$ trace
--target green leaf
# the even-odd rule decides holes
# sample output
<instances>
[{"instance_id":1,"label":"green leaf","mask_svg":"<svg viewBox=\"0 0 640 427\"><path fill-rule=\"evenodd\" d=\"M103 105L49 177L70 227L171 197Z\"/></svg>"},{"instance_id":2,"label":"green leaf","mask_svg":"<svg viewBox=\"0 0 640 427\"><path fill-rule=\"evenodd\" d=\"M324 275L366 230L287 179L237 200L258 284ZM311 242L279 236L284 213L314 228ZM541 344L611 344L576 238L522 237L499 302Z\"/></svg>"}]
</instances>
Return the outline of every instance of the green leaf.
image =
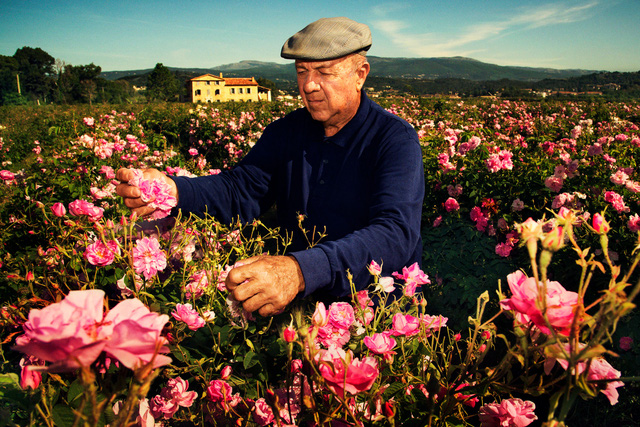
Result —
<instances>
[{"instance_id":1,"label":"green leaf","mask_svg":"<svg viewBox=\"0 0 640 427\"><path fill-rule=\"evenodd\" d=\"M67 400L71 403L73 404L75 400L79 398L83 393L84 389L79 380L75 380L70 384L69 389L67 393Z\"/></svg>"},{"instance_id":2,"label":"green leaf","mask_svg":"<svg viewBox=\"0 0 640 427\"><path fill-rule=\"evenodd\" d=\"M55 425L60 426L72 426L75 420L75 415L70 407L63 405L56 405L53 409L51 414Z\"/></svg>"},{"instance_id":3,"label":"green leaf","mask_svg":"<svg viewBox=\"0 0 640 427\"><path fill-rule=\"evenodd\" d=\"M245 369L248 369L256 365L259 361L255 352L253 351L249 351L245 356L243 361L243 365Z\"/></svg>"}]
</instances>

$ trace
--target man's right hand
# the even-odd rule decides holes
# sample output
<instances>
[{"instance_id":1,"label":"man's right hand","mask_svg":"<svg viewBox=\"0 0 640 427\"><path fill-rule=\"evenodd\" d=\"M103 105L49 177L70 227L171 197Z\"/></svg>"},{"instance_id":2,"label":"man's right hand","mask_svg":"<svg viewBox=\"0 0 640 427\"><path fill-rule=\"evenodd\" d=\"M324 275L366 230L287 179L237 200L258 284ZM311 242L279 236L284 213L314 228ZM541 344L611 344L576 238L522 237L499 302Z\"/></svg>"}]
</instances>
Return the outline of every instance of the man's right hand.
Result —
<instances>
[{"instance_id":1,"label":"man's right hand","mask_svg":"<svg viewBox=\"0 0 640 427\"><path fill-rule=\"evenodd\" d=\"M116 173L116 179L121 182L116 187L116 193L122 197L126 206L134 213L141 217L146 217L152 214L156 209L146 205L152 200L145 202L141 200L141 193L138 187L127 184L134 177L132 169L121 168ZM151 180L157 179L165 181L171 189L170 194L178 200L178 192L174 181L163 173L156 169L142 169L144 180Z\"/></svg>"}]
</instances>

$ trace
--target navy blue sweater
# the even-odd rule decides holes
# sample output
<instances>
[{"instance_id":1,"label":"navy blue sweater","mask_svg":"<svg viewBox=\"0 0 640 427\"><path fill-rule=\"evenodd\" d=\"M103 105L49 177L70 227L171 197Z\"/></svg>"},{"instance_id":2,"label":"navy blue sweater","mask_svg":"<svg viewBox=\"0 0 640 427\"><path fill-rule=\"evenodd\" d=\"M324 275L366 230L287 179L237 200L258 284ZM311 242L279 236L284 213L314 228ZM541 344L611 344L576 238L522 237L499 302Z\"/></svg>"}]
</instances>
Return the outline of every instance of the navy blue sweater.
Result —
<instances>
[{"instance_id":1,"label":"navy blue sweater","mask_svg":"<svg viewBox=\"0 0 640 427\"><path fill-rule=\"evenodd\" d=\"M178 208L185 212L201 213L206 211L222 222L230 224L237 218L246 223L258 217L275 203L279 225L294 235L290 254L296 258L304 276L306 288L302 297L317 291L320 297L340 297L351 293L346 271L351 272L358 290L363 289L371 279L366 267L373 260L383 265L383 274L388 275L421 260L420 223L424 190L422 155L418 137L415 131L408 123L373 103L362 91L362 100L355 117L334 136L325 138L321 123L314 121L306 109L299 109L267 126L261 138L244 158L231 170L218 175L194 178L174 177L179 196ZM310 231L315 225L319 231L326 228L327 237L311 249L306 249L307 243L298 226L298 214L305 215L304 227Z\"/></svg>"}]
</instances>

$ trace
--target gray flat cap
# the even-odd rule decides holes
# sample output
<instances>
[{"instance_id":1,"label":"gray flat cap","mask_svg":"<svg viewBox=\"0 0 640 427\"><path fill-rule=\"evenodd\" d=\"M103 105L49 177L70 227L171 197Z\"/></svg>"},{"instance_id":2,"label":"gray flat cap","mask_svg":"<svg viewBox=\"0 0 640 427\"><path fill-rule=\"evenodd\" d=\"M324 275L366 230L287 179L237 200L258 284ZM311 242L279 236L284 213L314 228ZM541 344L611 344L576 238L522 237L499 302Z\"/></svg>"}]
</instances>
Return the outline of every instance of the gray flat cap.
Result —
<instances>
[{"instance_id":1,"label":"gray flat cap","mask_svg":"<svg viewBox=\"0 0 640 427\"><path fill-rule=\"evenodd\" d=\"M281 57L288 59L313 60L329 60L339 58L357 52L363 54L369 49L372 43L371 33L368 26L354 21L345 17L336 17L332 18L322 18L310 24L287 40L281 49Z\"/></svg>"}]
</instances>

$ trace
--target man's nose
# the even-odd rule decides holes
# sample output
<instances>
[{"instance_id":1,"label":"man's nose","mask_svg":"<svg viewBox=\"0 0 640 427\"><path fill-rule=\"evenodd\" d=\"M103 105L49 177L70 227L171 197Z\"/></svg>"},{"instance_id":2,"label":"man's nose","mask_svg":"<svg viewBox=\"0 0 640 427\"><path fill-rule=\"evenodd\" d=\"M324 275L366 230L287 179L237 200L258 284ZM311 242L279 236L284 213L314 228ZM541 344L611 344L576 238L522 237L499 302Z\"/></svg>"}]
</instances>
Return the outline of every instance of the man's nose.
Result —
<instances>
[{"instance_id":1,"label":"man's nose","mask_svg":"<svg viewBox=\"0 0 640 427\"><path fill-rule=\"evenodd\" d=\"M320 86L314 78L310 75L304 80L303 85L303 90L308 93L314 91L319 90Z\"/></svg>"}]
</instances>

